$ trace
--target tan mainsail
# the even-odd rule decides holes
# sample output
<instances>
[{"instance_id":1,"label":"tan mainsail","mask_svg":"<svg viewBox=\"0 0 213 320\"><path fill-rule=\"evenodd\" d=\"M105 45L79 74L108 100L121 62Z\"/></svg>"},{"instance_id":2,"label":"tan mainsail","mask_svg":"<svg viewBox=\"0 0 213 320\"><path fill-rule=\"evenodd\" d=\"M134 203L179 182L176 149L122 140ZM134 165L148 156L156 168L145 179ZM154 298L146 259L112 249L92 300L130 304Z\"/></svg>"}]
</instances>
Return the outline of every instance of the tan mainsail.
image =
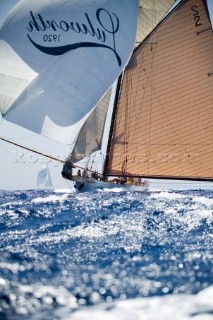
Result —
<instances>
[{"instance_id":1,"label":"tan mainsail","mask_svg":"<svg viewBox=\"0 0 213 320\"><path fill-rule=\"evenodd\" d=\"M135 51L124 74L119 100L115 117L115 121L108 160L105 171L106 175L114 175L125 174L134 176L185 179L213 179L213 37L205 1L199 0L188 0L181 3L152 33Z\"/></svg>"}]
</instances>

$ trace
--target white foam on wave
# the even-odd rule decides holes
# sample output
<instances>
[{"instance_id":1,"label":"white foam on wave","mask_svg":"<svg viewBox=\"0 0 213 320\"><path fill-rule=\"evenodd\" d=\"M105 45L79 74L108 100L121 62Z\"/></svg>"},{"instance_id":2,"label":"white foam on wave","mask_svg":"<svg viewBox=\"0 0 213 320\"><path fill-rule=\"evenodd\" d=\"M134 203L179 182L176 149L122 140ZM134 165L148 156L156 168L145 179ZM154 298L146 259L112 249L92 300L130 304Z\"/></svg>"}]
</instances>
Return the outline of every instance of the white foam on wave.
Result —
<instances>
[{"instance_id":1,"label":"white foam on wave","mask_svg":"<svg viewBox=\"0 0 213 320\"><path fill-rule=\"evenodd\" d=\"M161 191L163 192L151 192L149 198L149 199L153 200L152 207L155 205L156 210L163 210L164 214L169 216L177 221L182 222L188 230L193 229L200 225L203 219L207 219L207 223L211 223L213 218L212 214L213 206L213 200L207 196L201 196L190 194L185 195L177 192ZM184 214L178 214L184 211Z\"/></svg>"},{"instance_id":2,"label":"white foam on wave","mask_svg":"<svg viewBox=\"0 0 213 320\"><path fill-rule=\"evenodd\" d=\"M61 319L72 320L83 320L87 319L100 320L152 320L204 320L212 320L213 304L212 306L213 296L213 286L207 288L195 295L167 295L159 297L143 298L139 298L98 305L94 307L89 307L76 312L71 315L62 315Z\"/></svg>"},{"instance_id":3,"label":"white foam on wave","mask_svg":"<svg viewBox=\"0 0 213 320\"><path fill-rule=\"evenodd\" d=\"M66 193L70 194L71 193L75 193L75 189L73 188L71 189L55 189L54 192L57 193Z\"/></svg>"},{"instance_id":4,"label":"white foam on wave","mask_svg":"<svg viewBox=\"0 0 213 320\"><path fill-rule=\"evenodd\" d=\"M131 190L127 190L124 188L120 187L117 187L113 188L105 188L101 190L100 188L100 191L105 192L111 192L118 193L124 191L129 191Z\"/></svg>"},{"instance_id":5,"label":"white foam on wave","mask_svg":"<svg viewBox=\"0 0 213 320\"><path fill-rule=\"evenodd\" d=\"M186 195L181 195L183 194L173 192L165 191L160 191L162 192L158 192L156 193L154 192L150 194L150 197L156 199L166 198L166 199L170 200L183 199L187 197Z\"/></svg>"},{"instance_id":6,"label":"white foam on wave","mask_svg":"<svg viewBox=\"0 0 213 320\"><path fill-rule=\"evenodd\" d=\"M68 199L69 195L70 194L57 195L53 194L43 198L44 197L39 197L32 200L31 202L35 204L46 203L62 202Z\"/></svg>"},{"instance_id":7,"label":"white foam on wave","mask_svg":"<svg viewBox=\"0 0 213 320\"><path fill-rule=\"evenodd\" d=\"M197 203L203 204L209 206L213 206L213 199L207 197L201 196L195 196L194 199L194 201L199 202Z\"/></svg>"}]
</instances>

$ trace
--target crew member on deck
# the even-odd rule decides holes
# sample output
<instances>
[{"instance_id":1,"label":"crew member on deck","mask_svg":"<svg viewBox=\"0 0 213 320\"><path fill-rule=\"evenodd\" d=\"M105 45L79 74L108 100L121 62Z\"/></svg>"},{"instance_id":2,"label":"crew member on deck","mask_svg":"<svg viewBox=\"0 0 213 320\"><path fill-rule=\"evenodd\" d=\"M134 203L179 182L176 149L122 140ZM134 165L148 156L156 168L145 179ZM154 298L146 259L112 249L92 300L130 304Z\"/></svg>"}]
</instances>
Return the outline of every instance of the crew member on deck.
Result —
<instances>
[{"instance_id":1,"label":"crew member on deck","mask_svg":"<svg viewBox=\"0 0 213 320\"><path fill-rule=\"evenodd\" d=\"M82 176L88 178L89 177L88 174L86 167L83 171Z\"/></svg>"},{"instance_id":2,"label":"crew member on deck","mask_svg":"<svg viewBox=\"0 0 213 320\"><path fill-rule=\"evenodd\" d=\"M98 172L97 171L93 171L91 175L92 178L94 179L98 179Z\"/></svg>"},{"instance_id":3,"label":"crew member on deck","mask_svg":"<svg viewBox=\"0 0 213 320\"><path fill-rule=\"evenodd\" d=\"M73 168L75 168L75 165L71 162L66 162L63 167L63 169L61 173L63 177L63 178L70 179L71 181L72 175Z\"/></svg>"},{"instance_id":4,"label":"crew member on deck","mask_svg":"<svg viewBox=\"0 0 213 320\"><path fill-rule=\"evenodd\" d=\"M126 184L127 180L126 176L121 176L120 183L122 184Z\"/></svg>"}]
</instances>

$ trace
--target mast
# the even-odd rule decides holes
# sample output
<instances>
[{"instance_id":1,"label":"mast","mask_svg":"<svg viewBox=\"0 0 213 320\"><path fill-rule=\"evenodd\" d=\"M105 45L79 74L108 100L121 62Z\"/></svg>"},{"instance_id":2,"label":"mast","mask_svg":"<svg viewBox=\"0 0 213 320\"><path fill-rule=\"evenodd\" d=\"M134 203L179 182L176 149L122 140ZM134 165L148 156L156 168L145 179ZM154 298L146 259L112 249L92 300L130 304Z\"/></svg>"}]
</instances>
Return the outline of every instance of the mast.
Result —
<instances>
[{"instance_id":1,"label":"mast","mask_svg":"<svg viewBox=\"0 0 213 320\"><path fill-rule=\"evenodd\" d=\"M118 80L114 102L112 114L110 129L108 138L108 142L107 147L106 154L103 171L103 175L105 178L107 170L108 167L110 150L112 143L114 129L114 125L116 116L116 112L118 104L120 91L122 81L122 77L123 73L119 76Z\"/></svg>"}]
</instances>

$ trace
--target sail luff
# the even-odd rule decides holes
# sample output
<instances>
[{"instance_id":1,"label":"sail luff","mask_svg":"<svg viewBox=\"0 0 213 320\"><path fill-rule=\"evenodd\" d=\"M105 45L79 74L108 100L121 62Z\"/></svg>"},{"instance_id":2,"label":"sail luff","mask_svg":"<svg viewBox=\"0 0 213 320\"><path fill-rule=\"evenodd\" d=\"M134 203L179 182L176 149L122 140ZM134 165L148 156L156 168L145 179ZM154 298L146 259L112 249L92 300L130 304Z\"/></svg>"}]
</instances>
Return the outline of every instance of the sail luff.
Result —
<instances>
[{"instance_id":1,"label":"sail luff","mask_svg":"<svg viewBox=\"0 0 213 320\"><path fill-rule=\"evenodd\" d=\"M114 127L115 120L116 116L116 113L118 102L120 91L122 78L122 74L121 74L118 79L117 83L115 96L112 113L110 129L109 128L108 141L106 150L106 154L104 162L103 171L103 176L106 176L107 166L108 168L110 150L112 142Z\"/></svg>"},{"instance_id":2,"label":"sail luff","mask_svg":"<svg viewBox=\"0 0 213 320\"><path fill-rule=\"evenodd\" d=\"M106 119L109 103L108 105L111 94L111 89L107 91L107 92L101 100L95 107L89 116L84 123L77 137L73 148L68 158L72 160L72 162L77 162L83 159L91 154L91 153L101 149L103 135L104 131L104 127Z\"/></svg>"}]
</instances>

